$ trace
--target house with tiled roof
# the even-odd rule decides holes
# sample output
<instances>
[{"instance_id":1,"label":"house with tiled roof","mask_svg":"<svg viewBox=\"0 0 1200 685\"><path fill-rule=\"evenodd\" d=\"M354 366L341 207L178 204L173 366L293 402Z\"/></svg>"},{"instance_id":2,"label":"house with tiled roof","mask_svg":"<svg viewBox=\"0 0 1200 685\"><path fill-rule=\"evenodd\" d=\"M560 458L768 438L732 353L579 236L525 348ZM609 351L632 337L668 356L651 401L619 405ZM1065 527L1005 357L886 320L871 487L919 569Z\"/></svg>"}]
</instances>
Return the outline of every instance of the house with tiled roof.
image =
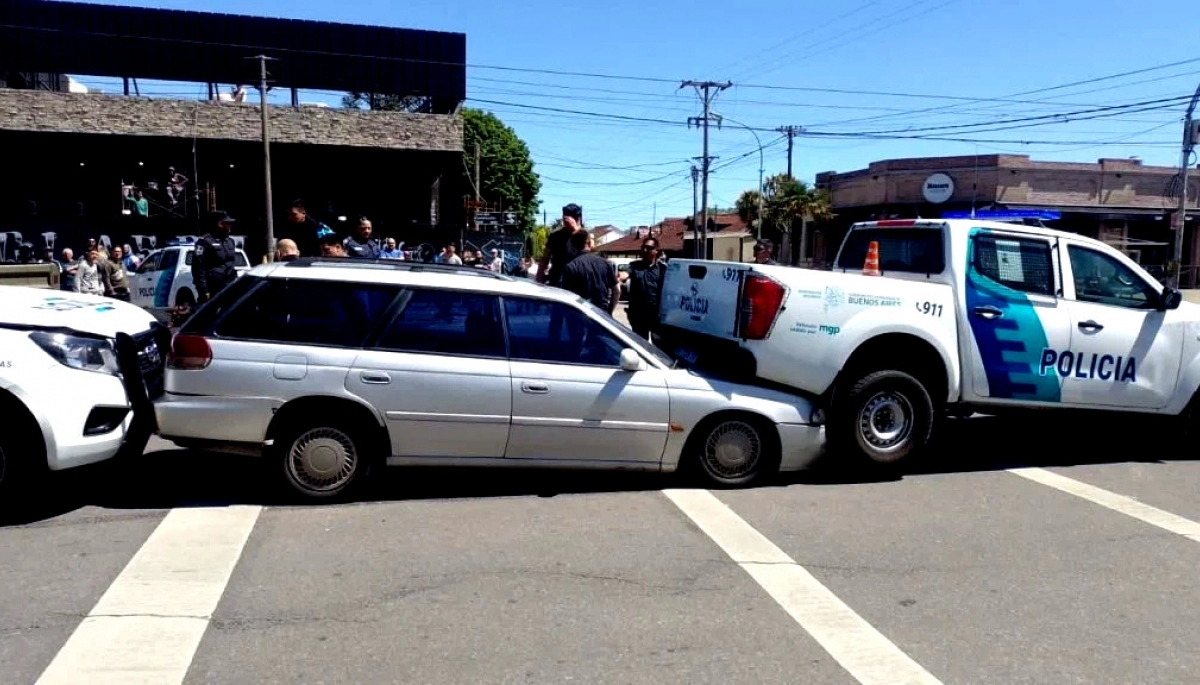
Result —
<instances>
[{"instance_id":1,"label":"house with tiled roof","mask_svg":"<svg viewBox=\"0 0 1200 685\"><path fill-rule=\"evenodd\" d=\"M623 231L615 226L609 225L604 225L588 229L590 232L596 245L601 246L619 239L625 235Z\"/></svg>"},{"instance_id":2,"label":"house with tiled roof","mask_svg":"<svg viewBox=\"0 0 1200 685\"><path fill-rule=\"evenodd\" d=\"M607 257L619 258L640 256L642 243L646 237L651 236L658 238L661 252L669 258L692 256L697 237L690 229L689 220L685 218L668 218L652 226L633 227L625 236L611 242L597 246L596 251ZM729 261L750 261L755 237L737 214L711 215L711 227L708 233L709 253L713 259Z\"/></svg>"}]
</instances>

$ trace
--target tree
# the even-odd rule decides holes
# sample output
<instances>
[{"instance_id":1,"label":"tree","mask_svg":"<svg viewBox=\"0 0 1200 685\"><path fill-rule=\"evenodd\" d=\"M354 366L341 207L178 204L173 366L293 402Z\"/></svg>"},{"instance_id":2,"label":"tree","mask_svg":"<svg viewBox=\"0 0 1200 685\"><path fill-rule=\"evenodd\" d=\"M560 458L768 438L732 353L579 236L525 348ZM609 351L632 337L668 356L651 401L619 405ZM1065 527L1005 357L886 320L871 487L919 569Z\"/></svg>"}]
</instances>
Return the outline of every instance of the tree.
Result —
<instances>
[{"instance_id":1,"label":"tree","mask_svg":"<svg viewBox=\"0 0 1200 685\"><path fill-rule=\"evenodd\" d=\"M757 190L746 190L738 198L736 202L736 212L741 220L748 226L754 226L759 219L759 212L760 200L762 193Z\"/></svg>"},{"instance_id":2,"label":"tree","mask_svg":"<svg viewBox=\"0 0 1200 685\"><path fill-rule=\"evenodd\" d=\"M762 225L763 231L777 235L780 246L777 256L787 255L789 259L794 252L802 252L807 242L808 222L828 220L833 217L828 196L823 192L811 188L805 183L785 174L779 174L766 179L762 191L763 210ZM742 193L737 202L739 216L750 225L758 218L759 191L749 190ZM799 240L796 244L797 251L792 249L791 240L797 226L800 231Z\"/></svg>"},{"instance_id":3,"label":"tree","mask_svg":"<svg viewBox=\"0 0 1200 685\"><path fill-rule=\"evenodd\" d=\"M427 113L431 109L432 99L421 96L403 96L368 93L350 92L342 97L342 107L350 109L361 109L385 111L398 111L410 113Z\"/></svg>"},{"instance_id":4,"label":"tree","mask_svg":"<svg viewBox=\"0 0 1200 685\"><path fill-rule=\"evenodd\" d=\"M529 255L535 260L540 258L545 249L549 233L552 232L552 228L541 224L528 233Z\"/></svg>"},{"instance_id":5,"label":"tree","mask_svg":"<svg viewBox=\"0 0 1200 685\"><path fill-rule=\"evenodd\" d=\"M479 146L481 161L481 181L479 191L485 202L501 204L504 210L516 212L520 231L527 234L534 229L541 182L534 170L532 159L528 148L512 129L491 113L465 108L462 112L464 127L464 160L473 160L475 146ZM474 165L473 161L466 164L466 186L474 191L472 178Z\"/></svg>"}]
</instances>

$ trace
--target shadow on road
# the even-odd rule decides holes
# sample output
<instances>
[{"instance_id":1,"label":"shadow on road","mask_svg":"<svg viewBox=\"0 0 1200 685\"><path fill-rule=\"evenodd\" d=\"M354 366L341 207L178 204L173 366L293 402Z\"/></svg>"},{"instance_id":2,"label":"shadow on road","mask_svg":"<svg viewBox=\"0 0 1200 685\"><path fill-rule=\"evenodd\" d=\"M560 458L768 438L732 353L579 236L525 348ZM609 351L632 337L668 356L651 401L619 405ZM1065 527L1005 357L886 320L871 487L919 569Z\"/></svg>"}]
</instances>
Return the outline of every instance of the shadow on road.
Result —
<instances>
[{"instance_id":1,"label":"shadow on road","mask_svg":"<svg viewBox=\"0 0 1200 685\"><path fill-rule=\"evenodd\" d=\"M1179 451L1180 442L1163 422L1038 415L1015 417L977 417L969 419L947 419L938 428L938 439L923 457L900 470L864 469L831 454L810 471L781 476L764 487L881 483L927 474L996 470L1020 466L1058 466L1126 462L1154 462L1189 458L1191 453ZM95 465L52 475L23 502L0 511L0 526L24 525L56 517L87 506L121 510L150 510L189 506L218 506L231 504L294 505L298 502L282 489L277 463L263 459L160 448L135 458ZM358 502L500 497L548 497L570 494L648 491L694 484L679 476L628 472L590 472L522 469L422 468L384 468L359 495Z\"/></svg>"}]
</instances>

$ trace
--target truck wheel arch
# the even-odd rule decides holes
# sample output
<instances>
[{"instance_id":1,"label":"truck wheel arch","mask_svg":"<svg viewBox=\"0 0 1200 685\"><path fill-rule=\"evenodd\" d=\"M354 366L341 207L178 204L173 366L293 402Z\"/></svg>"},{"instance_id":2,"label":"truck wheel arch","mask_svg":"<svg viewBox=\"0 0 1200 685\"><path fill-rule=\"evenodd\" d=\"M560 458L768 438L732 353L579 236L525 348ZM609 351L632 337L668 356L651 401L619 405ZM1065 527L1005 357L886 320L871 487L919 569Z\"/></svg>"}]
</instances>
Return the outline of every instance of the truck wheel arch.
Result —
<instances>
[{"instance_id":1,"label":"truck wheel arch","mask_svg":"<svg viewBox=\"0 0 1200 685\"><path fill-rule=\"evenodd\" d=\"M944 357L933 344L917 336L904 333L887 333L865 340L850 354L827 394L834 394L869 373L884 370L894 370L906 372L920 381L934 402L935 410L944 406L948 401L950 372Z\"/></svg>"}]
</instances>

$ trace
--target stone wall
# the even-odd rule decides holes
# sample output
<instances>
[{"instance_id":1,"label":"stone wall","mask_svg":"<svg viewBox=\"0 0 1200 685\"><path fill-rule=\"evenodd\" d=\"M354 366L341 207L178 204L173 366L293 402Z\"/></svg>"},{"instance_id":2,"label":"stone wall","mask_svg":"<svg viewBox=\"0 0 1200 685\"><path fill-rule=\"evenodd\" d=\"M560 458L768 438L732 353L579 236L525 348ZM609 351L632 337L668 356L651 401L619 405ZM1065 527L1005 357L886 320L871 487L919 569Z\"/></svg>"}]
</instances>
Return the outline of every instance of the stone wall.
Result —
<instances>
[{"instance_id":1,"label":"stone wall","mask_svg":"<svg viewBox=\"0 0 1200 685\"><path fill-rule=\"evenodd\" d=\"M261 141L261 114L256 104L158 99L121 96L0 89L0 130L214 139L249 141ZM270 106L270 138L274 142L429 151L462 152L463 121L459 116L362 111L315 107Z\"/></svg>"}]
</instances>

